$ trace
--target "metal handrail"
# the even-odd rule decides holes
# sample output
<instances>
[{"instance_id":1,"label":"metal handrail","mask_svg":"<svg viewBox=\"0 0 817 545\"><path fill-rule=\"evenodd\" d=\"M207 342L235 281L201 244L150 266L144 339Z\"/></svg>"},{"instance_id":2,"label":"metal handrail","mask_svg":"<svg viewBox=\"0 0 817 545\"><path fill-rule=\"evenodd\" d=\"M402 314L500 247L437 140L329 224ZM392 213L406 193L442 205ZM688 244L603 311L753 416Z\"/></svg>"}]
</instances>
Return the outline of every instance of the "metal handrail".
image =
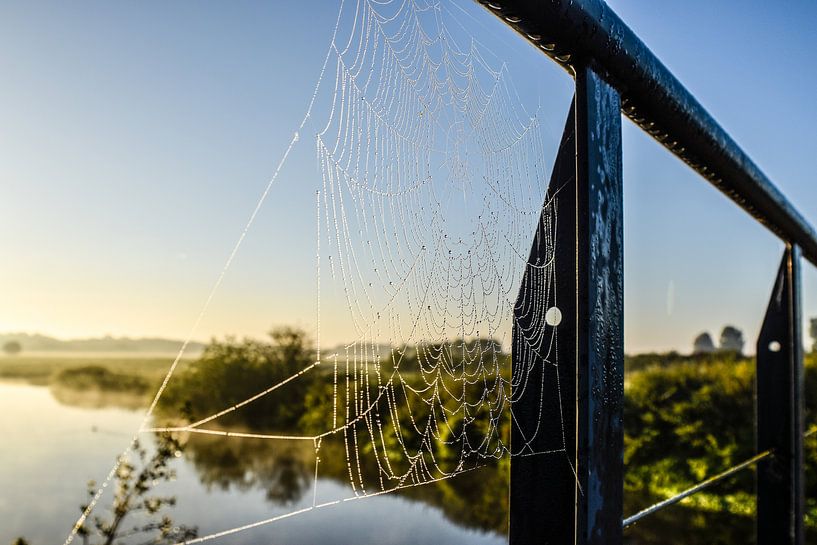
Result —
<instances>
[{"instance_id":1,"label":"metal handrail","mask_svg":"<svg viewBox=\"0 0 817 545\"><path fill-rule=\"evenodd\" d=\"M781 192L708 112L617 15L601 0L477 0L556 61L572 71L573 67L589 64L605 75L622 96L622 111L670 151L683 160L783 240L801 246L804 257L817 266L817 233Z\"/></svg>"}]
</instances>

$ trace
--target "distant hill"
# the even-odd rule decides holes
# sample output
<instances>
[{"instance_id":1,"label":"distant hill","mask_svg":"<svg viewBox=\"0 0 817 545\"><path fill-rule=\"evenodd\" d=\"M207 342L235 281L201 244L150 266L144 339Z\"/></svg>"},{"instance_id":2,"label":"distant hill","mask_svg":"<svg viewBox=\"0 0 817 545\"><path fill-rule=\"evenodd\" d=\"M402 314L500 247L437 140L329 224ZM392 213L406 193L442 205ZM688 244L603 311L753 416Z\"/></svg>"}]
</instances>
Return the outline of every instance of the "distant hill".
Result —
<instances>
[{"instance_id":1,"label":"distant hill","mask_svg":"<svg viewBox=\"0 0 817 545\"><path fill-rule=\"evenodd\" d=\"M175 353L180 349L183 341L160 338L135 338L106 336L101 338L71 339L63 340L39 334L21 333L0 333L0 346L9 341L16 341L20 343L23 352L98 352ZM188 353L199 353L205 348L204 344L197 342L191 342L188 346Z\"/></svg>"}]
</instances>

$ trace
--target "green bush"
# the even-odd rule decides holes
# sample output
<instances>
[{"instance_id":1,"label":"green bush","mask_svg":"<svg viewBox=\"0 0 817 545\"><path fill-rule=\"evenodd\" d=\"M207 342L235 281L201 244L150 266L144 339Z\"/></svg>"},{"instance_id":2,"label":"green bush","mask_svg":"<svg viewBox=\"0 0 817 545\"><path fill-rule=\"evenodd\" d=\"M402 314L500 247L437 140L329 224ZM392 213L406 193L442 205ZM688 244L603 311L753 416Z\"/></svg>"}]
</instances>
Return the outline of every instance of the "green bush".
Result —
<instances>
[{"instance_id":1,"label":"green bush","mask_svg":"<svg viewBox=\"0 0 817 545\"><path fill-rule=\"evenodd\" d=\"M624 409L626 478L625 489L630 510L640 509L657 500L668 497L755 455L754 360L733 354L720 354L688 357L671 354L664 359L659 355L640 356L628 366ZM743 471L713 488L686 501L686 505L702 510L754 516L754 471ZM808 517L810 526L817 527L817 435L806 439L805 453L807 481ZM817 384L817 357L813 354L806 359L806 428L815 423Z\"/></svg>"},{"instance_id":2,"label":"green bush","mask_svg":"<svg viewBox=\"0 0 817 545\"><path fill-rule=\"evenodd\" d=\"M114 372L105 367L92 365L81 367L64 369L55 375L55 384L69 388L79 390L86 390L93 389L117 392L128 392L144 394L151 388L152 384L145 378L140 376Z\"/></svg>"},{"instance_id":3,"label":"green bush","mask_svg":"<svg viewBox=\"0 0 817 545\"><path fill-rule=\"evenodd\" d=\"M160 401L160 407L169 415L185 414L191 421L201 419L237 404L294 375L313 363L314 357L303 332L289 328L281 328L270 332L271 343L248 339L241 341L229 338L224 341L213 340L199 359L193 362L170 382ZM270 393L220 418L218 425L242 425L260 429L293 429L306 411L307 393L315 380L315 373L307 372Z\"/></svg>"}]
</instances>

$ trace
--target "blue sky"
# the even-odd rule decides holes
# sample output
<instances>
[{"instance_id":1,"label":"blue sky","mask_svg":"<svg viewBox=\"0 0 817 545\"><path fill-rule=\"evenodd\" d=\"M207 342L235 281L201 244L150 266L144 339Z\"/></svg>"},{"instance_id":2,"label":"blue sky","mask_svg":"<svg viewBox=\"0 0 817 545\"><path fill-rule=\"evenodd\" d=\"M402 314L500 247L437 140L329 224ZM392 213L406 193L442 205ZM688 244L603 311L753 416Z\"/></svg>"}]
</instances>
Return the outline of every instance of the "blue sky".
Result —
<instances>
[{"instance_id":1,"label":"blue sky","mask_svg":"<svg viewBox=\"0 0 817 545\"><path fill-rule=\"evenodd\" d=\"M106 334L186 336L211 286L300 121L321 67L337 14L334 2L267 3L261 2L123 2L37 3L8 1L0 5L0 190L0 242L8 259L0 271L0 330L38 331L67 337ZM760 324L783 244L631 124L625 121L626 343L628 351L688 349L693 336L704 329L715 334L726 323L735 323L753 339ZM766 1L657 3L644 0L617 0L609 3L699 99L810 221L817 220L815 129L817 118L811 92L817 85L814 2L788 2L783 10ZM290 323L315 330L315 189L318 178L313 142L303 137L291 156L195 336L201 338L228 333L260 335L272 325ZM543 103L548 143L558 138L571 87L567 75L474 4L463 2L463 24L507 65L524 101ZM817 274L805 266L805 316L817 315ZM342 316L325 311L324 342L343 341Z\"/></svg>"},{"instance_id":2,"label":"blue sky","mask_svg":"<svg viewBox=\"0 0 817 545\"><path fill-rule=\"evenodd\" d=\"M817 221L817 186L812 182L817 163L815 152L817 113L812 96L817 80L813 52L817 50L817 37L810 27L817 13L814 2L773 3L760 1L736 2L653 2L618 0L610 4L700 101L811 222ZM628 338L631 343L662 346L671 342L667 328L682 334L678 340L690 339L698 320L714 333L727 320L744 329L752 343L761 322L782 244L700 178L645 137L631 124L626 122L624 155L627 252ZM804 265L804 316L817 316L817 278L811 265ZM660 315L659 285L673 281L675 298L673 316Z\"/></svg>"}]
</instances>

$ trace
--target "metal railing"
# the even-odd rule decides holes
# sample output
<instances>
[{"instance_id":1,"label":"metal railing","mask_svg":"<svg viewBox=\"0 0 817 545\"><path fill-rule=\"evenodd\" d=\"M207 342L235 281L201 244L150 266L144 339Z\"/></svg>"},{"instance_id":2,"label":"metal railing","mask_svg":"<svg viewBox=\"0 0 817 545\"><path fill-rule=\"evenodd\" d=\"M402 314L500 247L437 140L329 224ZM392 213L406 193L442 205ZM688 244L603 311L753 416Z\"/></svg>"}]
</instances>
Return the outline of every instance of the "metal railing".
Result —
<instances>
[{"instance_id":1,"label":"metal railing","mask_svg":"<svg viewBox=\"0 0 817 545\"><path fill-rule=\"evenodd\" d=\"M602 0L478 0L490 11L570 72L575 79L576 91L551 179L551 191L557 187L566 204L559 207L560 230L555 254L571 281L555 288L558 299L568 303L562 314L575 317L574 326L560 331L561 392L566 392L565 406L576 406L564 416L565 444L572 446L569 463L543 462L535 457L512 459L511 470L510 543L514 545L537 543L621 544L623 528L749 467L757 466L757 541L759 545L804 544L803 407L803 363L800 306L800 255L817 266L817 232L705 109ZM707 179L787 244L757 344L756 415L757 455L681 493L625 519L623 515L623 249L621 117L622 113ZM538 425L538 410L562 410L522 396L513 412L520 428ZM530 263L540 255L535 242Z\"/></svg>"}]
</instances>

